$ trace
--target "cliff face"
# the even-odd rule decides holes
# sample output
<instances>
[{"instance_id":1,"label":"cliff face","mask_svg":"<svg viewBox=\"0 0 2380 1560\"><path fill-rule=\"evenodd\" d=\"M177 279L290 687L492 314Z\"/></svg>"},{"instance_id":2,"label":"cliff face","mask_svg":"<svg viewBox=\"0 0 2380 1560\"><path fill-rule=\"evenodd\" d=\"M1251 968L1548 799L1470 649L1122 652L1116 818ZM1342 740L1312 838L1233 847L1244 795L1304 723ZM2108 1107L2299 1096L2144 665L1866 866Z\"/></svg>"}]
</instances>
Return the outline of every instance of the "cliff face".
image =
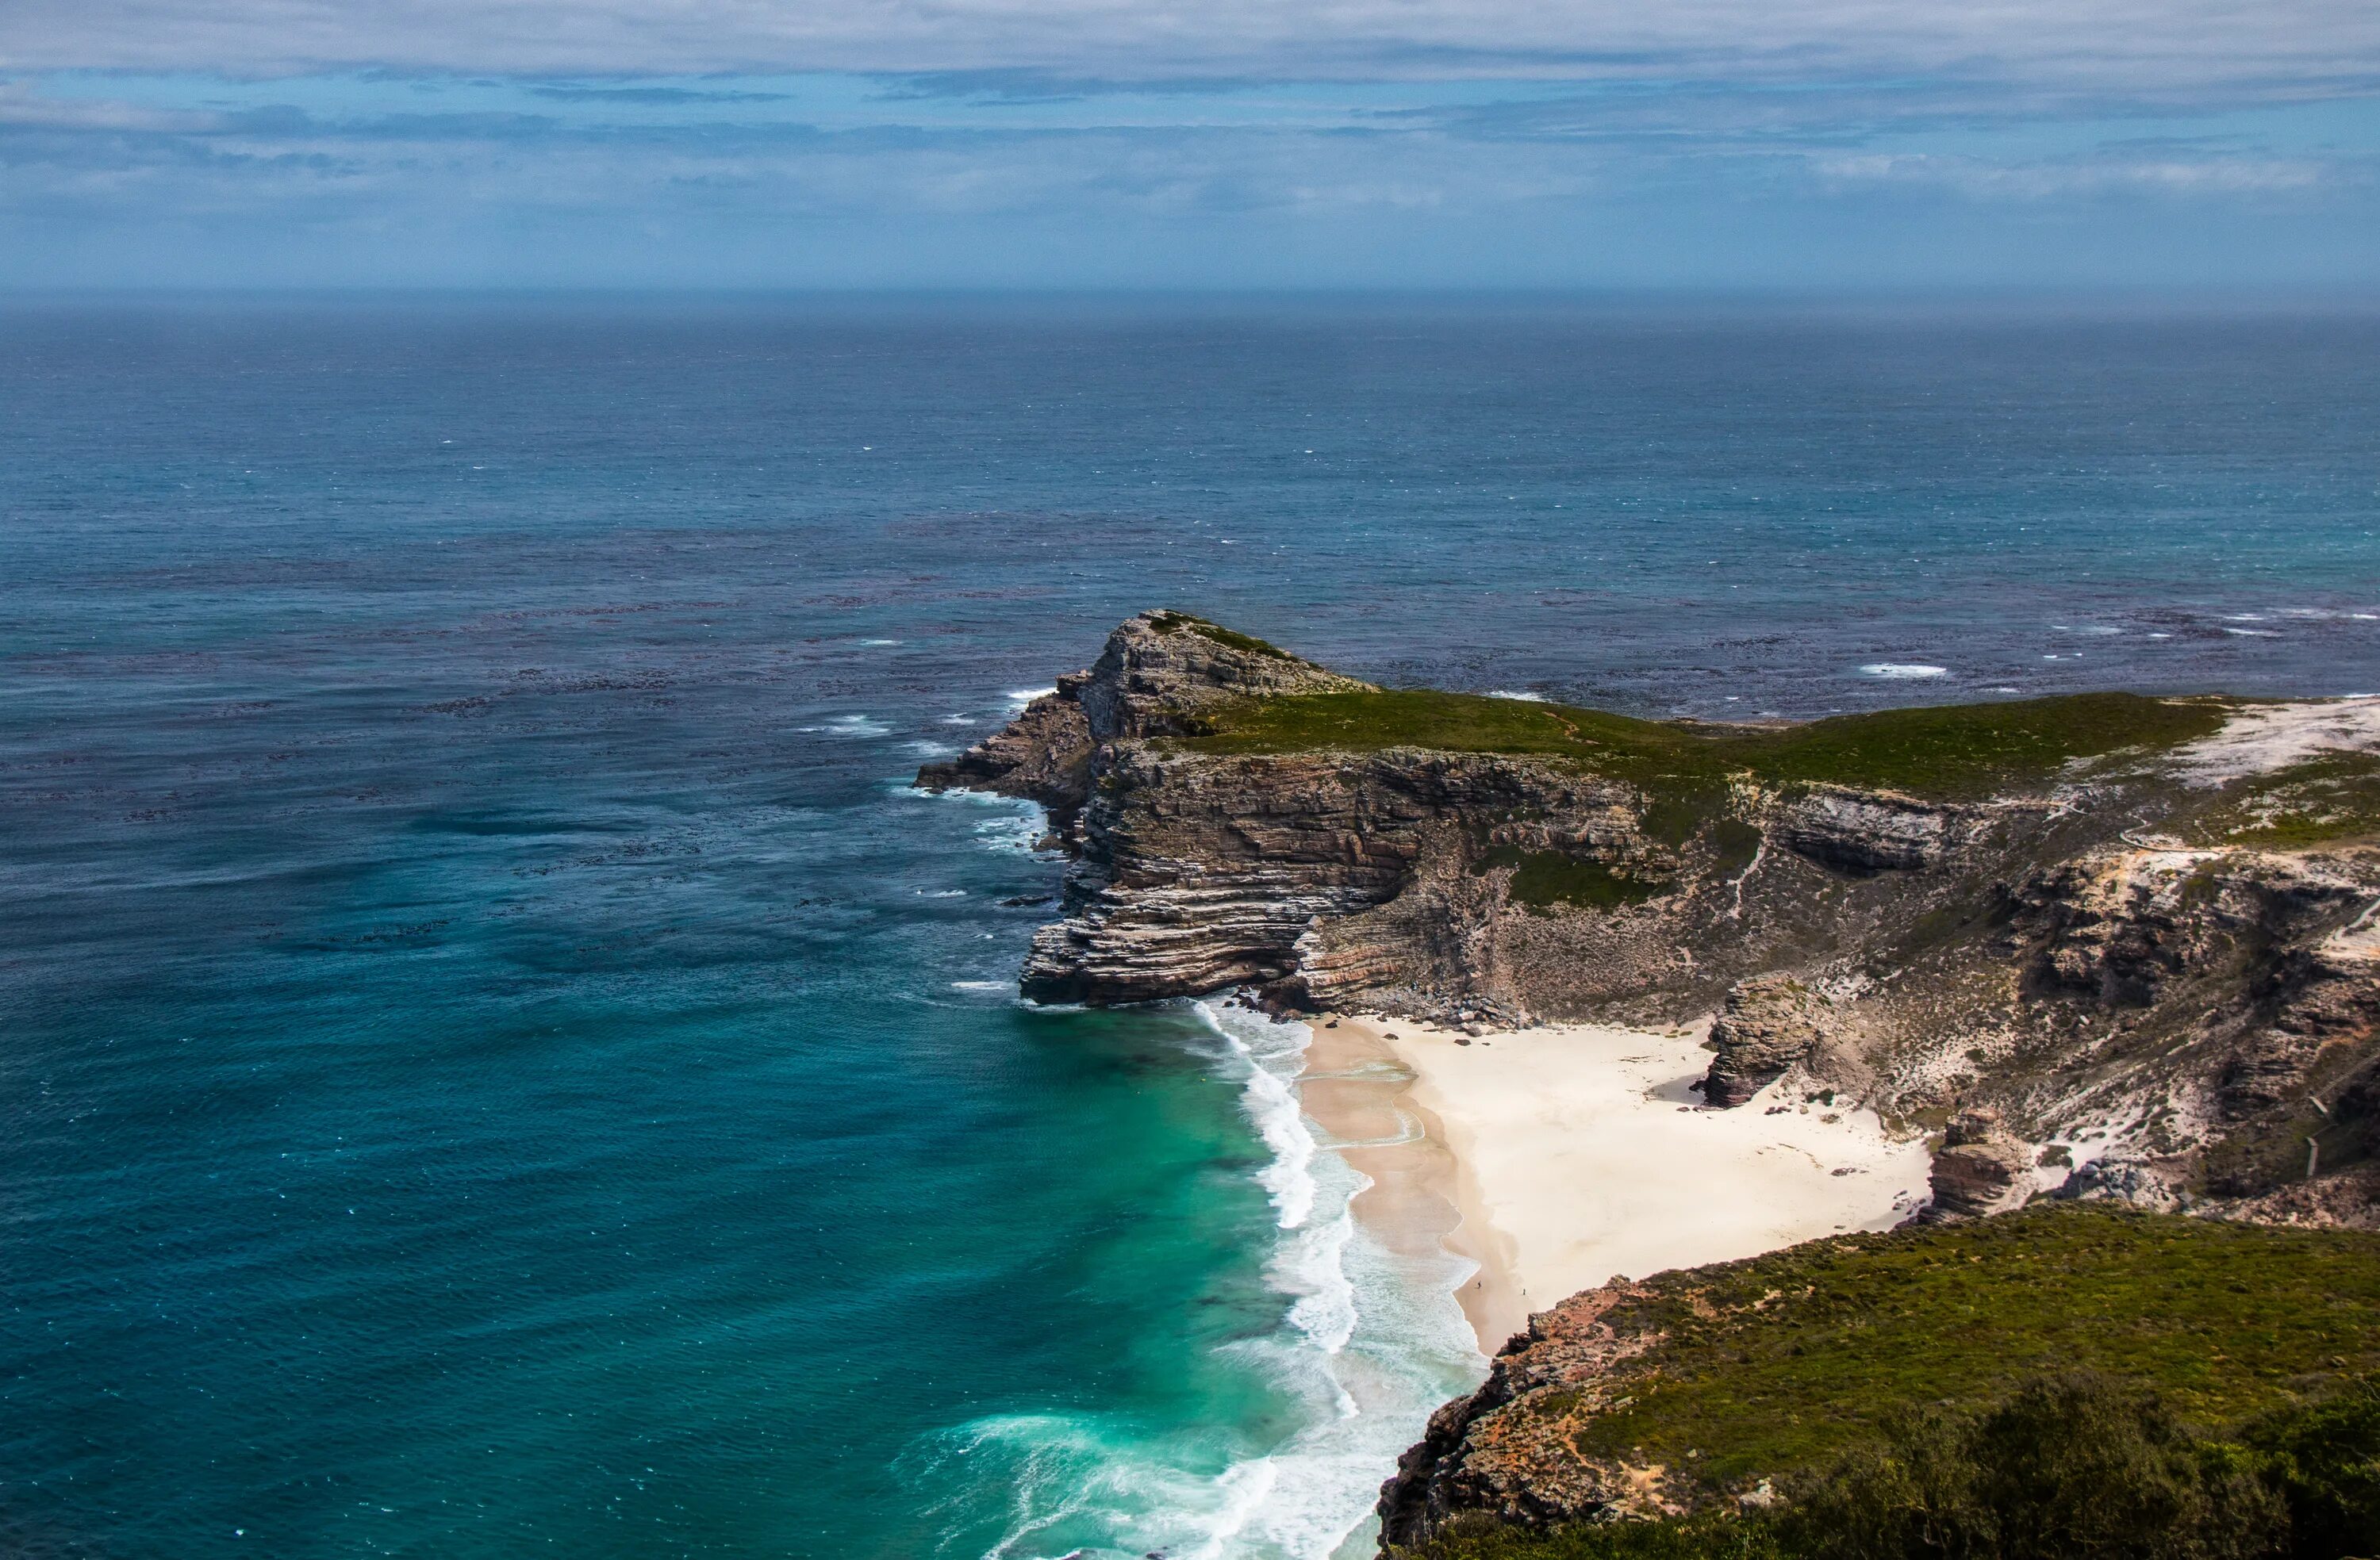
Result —
<instances>
[{"instance_id":1,"label":"cliff face","mask_svg":"<svg viewBox=\"0 0 2380 1560\"><path fill-rule=\"evenodd\" d=\"M1945 1211L1980 1211L1993 1201L1961 1166L1989 1156L2006 1202L2048 1188L2168 1206L2229 1203L2360 1163L2380 1137L2380 1077L2369 1066L2380 1008L2380 865L2357 823L2379 794L2380 705L2226 707L2148 746L2069 734L2086 756L1985 786L1936 756L1990 766L1989 745L1942 713L1864 736L1937 793L1784 772L1757 748L1714 767L1684 729L1590 726L1591 714L1468 700L1459 730L1518 748L1499 710L1553 720L1564 751L1480 751L1367 733L1382 693L1200 620L1151 612L1115 630L1099 659L961 758L922 771L923 786L973 785L1042 801L1071 853L1062 918L1038 934L1023 975L1027 994L1052 999L1130 1002L1251 985L1276 1004L1497 1024L1592 1015L1669 1021L1716 1009L1707 1103L1738 1107L1763 1090L1842 1090L1916 1129L1944 1130L1959 1111L1997 1112L1988 1147L1958 1143ZM1310 740L1235 742L1249 709L1318 711ZM1621 762L1638 729L1682 746L1656 767ZM2141 717L2087 707L2084 722Z\"/></svg>"},{"instance_id":2,"label":"cliff face","mask_svg":"<svg viewBox=\"0 0 2380 1560\"><path fill-rule=\"evenodd\" d=\"M1094 1002L1145 1000L1244 984L1287 1009L1380 1011L1470 1025L1588 1016L1669 1022L1716 1010L1706 1102L1718 1108L1835 1091L1939 1143L1929 1219L1952 1222L2012 1208L2041 1193L2289 1223L2380 1223L2380 701L2261 707L2101 695L2040 704L1895 712L1777 731L1668 726L1555 707L1372 689L1197 620L1160 612L1118 628L1099 659L962 758L921 772L923 786L977 785L1044 802L1070 853L1062 917L1038 935L1023 977L1029 996ZM1570 1486L1559 1445L1488 1411L1550 1364L1576 1389L1632 1348L1582 1296L1464 1407L1451 1405L1390 1505L1415 1511L1492 1510L1532 1519L1592 1508L1618 1486Z\"/></svg>"},{"instance_id":3,"label":"cliff face","mask_svg":"<svg viewBox=\"0 0 2380 1560\"><path fill-rule=\"evenodd\" d=\"M1030 995L1107 1001L1197 993L1232 981L1266 986L1277 999L1343 1006L1363 1001L1409 1010L1514 1007L1496 937L1500 883L1469 872L1470 835L1487 820L1524 812L1592 849L1623 853L1635 831L1619 791L1495 756L1401 752L1365 756L1184 756L1124 744L1107 753L1083 820L1078 860L1067 881L1066 919L1039 936L1025 976Z\"/></svg>"}]
</instances>

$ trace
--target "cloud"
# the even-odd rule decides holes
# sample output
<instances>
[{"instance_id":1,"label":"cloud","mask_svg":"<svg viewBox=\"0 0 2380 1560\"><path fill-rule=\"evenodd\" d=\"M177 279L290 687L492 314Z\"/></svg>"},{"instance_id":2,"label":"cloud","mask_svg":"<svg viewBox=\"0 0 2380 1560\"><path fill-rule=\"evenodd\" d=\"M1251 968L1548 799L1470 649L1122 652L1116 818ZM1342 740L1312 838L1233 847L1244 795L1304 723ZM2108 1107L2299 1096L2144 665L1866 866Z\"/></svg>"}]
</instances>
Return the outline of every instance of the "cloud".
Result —
<instances>
[{"instance_id":1,"label":"cloud","mask_svg":"<svg viewBox=\"0 0 2380 1560\"><path fill-rule=\"evenodd\" d=\"M791 94L698 87L640 85L564 85L535 82L527 89L537 96L574 102L678 105L770 103L789 101Z\"/></svg>"},{"instance_id":2,"label":"cloud","mask_svg":"<svg viewBox=\"0 0 2380 1560\"><path fill-rule=\"evenodd\" d=\"M118 69L271 75L372 66L423 71L676 76L718 71L844 70L902 76L948 71L1135 79L1212 76L1260 78L1688 77L1727 81L1840 79L1917 72L1982 80L2057 83L2118 92L2371 91L2380 82L2380 7L2361 0L2002 0L1990 6L1952 0L13 0L0 10L0 70Z\"/></svg>"},{"instance_id":3,"label":"cloud","mask_svg":"<svg viewBox=\"0 0 2380 1560\"><path fill-rule=\"evenodd\" d=\"M1820 180L1836 185L1941 189L1974 199L2035 201L2086 196L2129 195L2185 198L2296 195L2344 179L2368 183L2368 170L2353 163L2228 155L2167 156L2110 155L2002 164L1973 158L1916 153L1876 153L1815 159L1811 170Z\"/></svg>"},{"instance_id":4,"label":"cloud","mask_svg":"<svg viewBox=\"0 0 2380 1560\"><path fill-rule=\"evenodd\" d=\"M940 100L844 94L868 112L832 127L798 91L731 89L687 100L468 83L436 93L389 84L343 103L326 91L304 105L269 101L286 83L250 87L247 102L187 113L117 100L46 100L19 86L0 93L0 213L66 202L167 218L188 209L249 212L256 223L318 222L407 204L502 221L521 211L569 211L664 224L697 212L757 227L824 219L899 225L953 218L1032 219L1056 231L1110 222L1253 222L1377 212L1461 224L1468 213L1534 211L1575 226L1599 205L1674 199L1710 203L1800 200L1817 221L1828 206L1933 198L2030 205L2147 197L2224 205L2370 186L2366 158L2275 149L2240 132L2192 137L2083 132L2058 149L1994 156L1930 143L1990 144L1994 127L1912 105L1912 120L1876 130L1890 116L1860 95L1838 103L1803 94L1633 93L1378 112L1365 100L1300 102L1292 115L1266 91L1184 101L1177 116L1137 121L1138 106L1041 100L946 113Z\"/></svg>"},{"instance_id":5,"label":"cloud","mask_svg":"<svg viewBox=\"0 0 2380 1560\"><path fill-rule=\"evenodd\" d=\"M1217 0L1196 10L1043 0L1028 10L915 0L784 9L771 0L676 0L675 8L392 0L393 9L297 0L223 0L211 10L103 0L86 14L46 0L0 0L0 44L91 67L0 77L0 283L887 285L1932 284L2225 276L2366 284L2380 217L2380 107L2362 13L2287 0L2222 50L2223 18L2173 0L2158 27L2119 6L1919 10L1857 0L1784 0L1762 9L1689 0L1658 12L1537 8L1516 0L1335 0L1331 12ZM866 69L779 69L786 62L877 62ZM175 70L138 69L141 50L175 55ZM311 57L342 67L276 76Z\"/></svg>"},{"instance_id":6,"label":"cloud","mask_svg":"<svg viewBox=\"0 0 2380 1560\"><path fill-rule=\"evenodd\" d=\"M163 133L202 133L222 127L225 116L209 111L154 107L110 99L78 99L45 96L28 82L0 80L0 127L98 131Z\"/></svg>"}]
</instances>

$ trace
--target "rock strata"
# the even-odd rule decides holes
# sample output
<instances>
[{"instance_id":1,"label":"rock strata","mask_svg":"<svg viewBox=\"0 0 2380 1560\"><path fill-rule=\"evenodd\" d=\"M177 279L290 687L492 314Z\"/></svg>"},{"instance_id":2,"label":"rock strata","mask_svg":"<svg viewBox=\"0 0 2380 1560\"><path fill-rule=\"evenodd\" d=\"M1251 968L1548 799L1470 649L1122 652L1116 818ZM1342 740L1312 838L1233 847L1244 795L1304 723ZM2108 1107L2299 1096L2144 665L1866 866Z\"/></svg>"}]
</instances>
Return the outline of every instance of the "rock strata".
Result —
<instances>
[{"instance_id":1,"label":"rock strata","mask_svg":"<svg viewBox=\"0 0 2380 1560\"><path fill-rule=\"evenodd\" d=\"M2380 841L2355 828L2360 762L2380 780L2380 715L2291 706L2243 708L2211 740L2115 751L2021 784L1965 780L1937 796L1910 790L1930 772L1893 747L1865 761L1898 783L1864 787L1809 764L1718 773L1697 754L1751 750L1755 738L1679 726L1635 762L1601 762L1595 712L1551 710L1568 743L1503 742L1511 707L1484 702L1451 727L1488 740L1438 747L1342 736L1350 719L1399 698L1199 619L1153 611L1118 627L1098 659L960 757L920 771L922 787L972 786L1041 802L1069 855L1056 919L1037 935L1022 980L1029 996L1099 1004L1188 996L1241 985L1281 1008L1391 1013L1476 1030L1547 1018L1680 1023L1714 1012L1706 1105L1734 1108L1784 1077L1806 1095L1871 1107L1909 1132L1947 1120L1925 1218L1956 1226L2048 1195L2278 1222L2380 1224ZM1536 1317L1476 1397L1442 1412L1383 1502L1390 1538L1403 1542L1464 1510L1546 1523L1651 1498L1653 1473L1580 1457L1563 1427L1593 1412L1597 1373L1645 1345L1619 1285ZM1247 710L1326 721L1244 742ZM2153 707L2203 731L2206 701L2165 701ZM2301 793L2328 811L2289 814Z\"/></svg>"},{"instance_id":2,"label":"rock strata","mask_svg":"<svg viewBox=\"0 0 2380 1560\"><path fill-rule=\"evenodd\" d=\"M1741 1105L1815 1051L1825 1040L1825 1000L1802 981L1787 974L1771 974L1742 981L1730 988L1709 1034L1715 1055L1703 1090L1706 1104L1727 1108Z\"/></svg>"},{"instance_id":3,"label":"rock strata","mask_svg":"<svg viewBox=\"0 0 2380 1560\"><path fill-rule=\"evenodd\" d=\"M1938 804L1892 792L1863 792L1841 786L1816 785L1782 810L1778 832L1790 848L1839 870L1854 873L1921 870L1941 865L1988 828L1988 815L1976 810Z\"/></svg>"},{"instance_id":4,"label":"rock strata","mask_svg":"<svg viewBox=\"0 0 2380 1560\"><path fill-rule=\"evenodd\" d=\"M1238 699L1366 689L1370 684L1336 674L1264 643L1185 614L1160 611L1132 618L1111 634L1098 662L1080 678L1078 699L1095 740L1102 742L1196 732L1202 710Z\"/></svg>"},{"instance_id":5,"label":"rock strata","mask_svg":"<svg viewBox=\"0 0 2380 1560\"><path fill-rule=\"evenodd\" d=\"M1097 744L1079 698L1088 672L1061 677L1054 692L1033 699L1008 725L952 760L924 765L916 782L926 790L974 789L1038 802L1050 811L1054 832L1067 834L1089 795L1091 764Z\"/></svg>"},{"instance_id":6,"label":"rock strata","mask_svg":"<svg viewBox=\"0 0 2380 1560\"><path fill-rule=\"evenodd\" d=\"M1093 762L1102 744L1196 730L1201 709L1244 697L1361 689L1370 685L1327 671L1268 646L1183 614L1160 611L1136 616L1115 630L1092 669L1059 677L1054 690L1031 701L1007 726L951 760L924 765L916 782L926 790L978 789L1038 802L1049 808L1060 834L1072 838L1072 826L1091 796Z\"/></svg>"},{"instance_id":7,"label":"rock strata","mask_svg":"<svg viewBox=\"0 0 2380 1560\"><path fill-rule=\"evenodd\" d=\"M1579 1018L1676 1023L1716 1010L1706 1104L1730 1108L1787 1074L1907 1121L1995 1108L2008 1136L1948 1145L1937 1204L1946 1216L1995 1205L2058 1175L2012 1162L2020 1151L2074 1167L2070 1195L2228 1207L2316 1172L2342 1171L2380 1149L2374 1028L2380 998L2380 854L2357 837L2291 850L2181 838L2224 809L2258 744L2229 743L2219 786L2190 747L2161 772L2153 757L2120 757L2083 778L1949 800L1831 780L1765 781L1753 774L1664 791L1658 778L1547 754L1315 741L1308 748L1205 743L1201 733L1265 701L1378 690L1195 617L1151 611L1118 627L1097 659L965 755L919 772L924 787L975 786L1042 802L1070 860L1056 919L1037 936L1022 978L1030 996L1097 1003L1190 996L1237 984L1287 1008L1386 1012L1461 1026ZM2287 720L2310 740L2359 740L2374 722Z\"/></svg>"},{"instance_id":8,"label":"rock strata","mask_svg":"<svg viewBox=\"0 0 2380 1560\"><path fill-rule=\"evenodd\" d=\"M2032 1190L2036 1150L2006 1131L2000 1113L1987 1107L1961 1111L1950 1123L1944 1146L1936 1154L1929 1175L1931 1199L1922 1219L1934 1223L1984 1216L2023 1203Z\"/></svg>"}]
</instances>

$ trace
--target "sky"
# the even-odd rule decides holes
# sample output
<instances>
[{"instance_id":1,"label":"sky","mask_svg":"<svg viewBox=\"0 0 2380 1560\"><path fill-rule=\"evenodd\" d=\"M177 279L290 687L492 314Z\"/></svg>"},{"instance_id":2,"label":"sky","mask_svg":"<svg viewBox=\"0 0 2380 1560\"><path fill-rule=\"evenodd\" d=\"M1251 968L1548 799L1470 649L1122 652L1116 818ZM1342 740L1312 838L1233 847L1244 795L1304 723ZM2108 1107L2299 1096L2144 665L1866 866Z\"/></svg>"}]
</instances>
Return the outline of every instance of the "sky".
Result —
<instances>
[{"instance_id":1,"label":"sky","mask_svg":"<svg viewBox=\"0 0 2380 1560\"><path fill-rule=\"evenodd\" d=\"M2380 293L2380 0L0 0L0 288L1574 288L1726 293L2080 289L2230 295Z\"/></svg>"}]
</instances>

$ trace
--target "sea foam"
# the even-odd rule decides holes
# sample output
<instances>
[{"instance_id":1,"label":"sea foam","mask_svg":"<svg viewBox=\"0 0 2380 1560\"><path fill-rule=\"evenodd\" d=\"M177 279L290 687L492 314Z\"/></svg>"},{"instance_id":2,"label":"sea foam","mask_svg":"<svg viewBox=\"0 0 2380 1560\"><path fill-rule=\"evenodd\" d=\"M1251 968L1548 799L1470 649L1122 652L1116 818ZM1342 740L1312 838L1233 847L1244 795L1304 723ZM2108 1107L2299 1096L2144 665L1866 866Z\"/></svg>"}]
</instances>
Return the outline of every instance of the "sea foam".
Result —
<instances>
[{"instance_id":1,"label":"sea foam","mask_svg":"<svg viewBox=\"0 0 2380 1560\"><path fill-rule=\"evenodd\" d=\"M874 717L867 714L853 714L832 718L826 724L798 727L796 731L808 734L822 734L848 738L880 738L891 734L891 728Z\"/></svg>"},{"instance_id":2,"label":"sea foam","mask_svg":"<svg viewBox=\"0 0 2380 1560\"><path fill-rule=\"evenodd\" d=\"M1452 1293L1471 1265L1444 1252L1419 1261L1390 1252L1352 1216L1351 1202L1370 1181L1338 1155L1320 1148L1295 1093L1311 1032L1305 1024L1276 1021L1233 999L1207 999L1189 1006L1217 1046L1206 1055L1221 1081L1238 1085L1241 1110L1270 1155L1256 1176L1270 1200L1274 1238L1264 1269L1267 1286L1287 1302L1275 1329L1223 1345L1219 1352L1290 1400L1296 1423L1272 1445L1226 1452L1212 1437L1181 1432L1156 1437L1104 1416L1008 1415L971 1423L933 1459L936 1482L966 1466L965 1486L979 1490L993 1481L1013 1492L1009 1529L980 1553L1002 1560L1131 1560L1159 1551L1176 1560L1325 1560L1370 1553L1377 1489L1439 1403L1475 1384L1485 1366Z\"/></svg>"}]
</instances>

